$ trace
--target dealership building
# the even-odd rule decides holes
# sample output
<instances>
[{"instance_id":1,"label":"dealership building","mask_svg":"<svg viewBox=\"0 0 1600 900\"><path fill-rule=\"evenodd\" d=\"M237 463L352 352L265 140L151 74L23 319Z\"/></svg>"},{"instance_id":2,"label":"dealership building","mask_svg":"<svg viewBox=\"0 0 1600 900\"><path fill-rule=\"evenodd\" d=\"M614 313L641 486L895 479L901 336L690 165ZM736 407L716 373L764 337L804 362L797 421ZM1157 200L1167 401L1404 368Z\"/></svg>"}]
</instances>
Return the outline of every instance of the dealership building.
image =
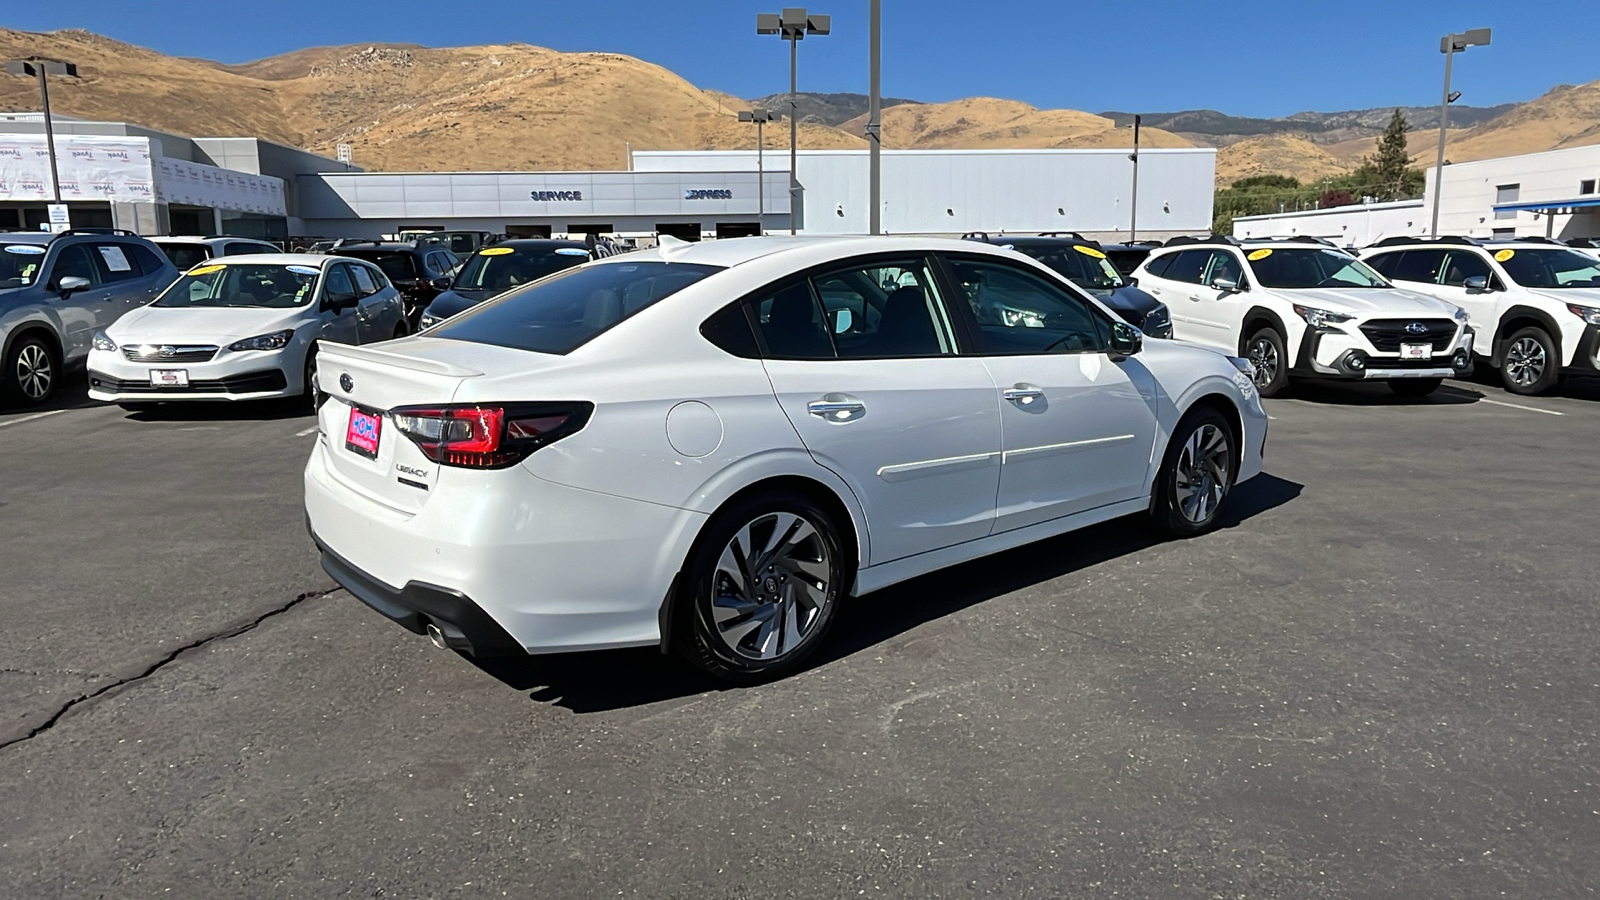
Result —
<instances>
[{"instance_id":1,"label":"dealership building","mask_svg":"<svg viewBox=\"0 0 1600 900\"><path fill-rule=\"evenodd\" d=\"M1439 215L1439 234L1491 239L1538 236L1562 239L1600 236L1600 146L1588 146L1445 165ZM1428 168L1425 195L1422 199L1357 205L1235 218L1233 229L1236 237L1313 236L1329 240L1341 246L1366 247L1388 236L1427 236L1431 229L1436 169Z\"/></svg>"},{"instance_id":2,"label":"dealership building","mask_svg":"<svg viewBox=\"0 0 1600 900\"><path fill-rule=\"evenodd\" d=\"M867 151L800 151L792 195L787 152L662 150L633 152L627 172L366 172L345 162L256 138L181 136L125 122L93 122L56 116L54 124L62 195L76 227L119 227L147 234L234 234L277 240L293 236L374 237L414 229L480 230L522 236L598 233L638 236L665 234L691 239L796 230L806 233L866 233L869 228ZM888 150L882 153L882 226L888 233L929 233L1074 231L1107 239L1127 238L1133 221L1134 163L1125 149L1055 150ZM1214 149L1145 150L1139 155L1137 228L1141 238L1207 231L1211 222ZM35 113L0 114L0 229L37 230L46 220L50 186L42 116Z\"/></svg>"}]
</instances>

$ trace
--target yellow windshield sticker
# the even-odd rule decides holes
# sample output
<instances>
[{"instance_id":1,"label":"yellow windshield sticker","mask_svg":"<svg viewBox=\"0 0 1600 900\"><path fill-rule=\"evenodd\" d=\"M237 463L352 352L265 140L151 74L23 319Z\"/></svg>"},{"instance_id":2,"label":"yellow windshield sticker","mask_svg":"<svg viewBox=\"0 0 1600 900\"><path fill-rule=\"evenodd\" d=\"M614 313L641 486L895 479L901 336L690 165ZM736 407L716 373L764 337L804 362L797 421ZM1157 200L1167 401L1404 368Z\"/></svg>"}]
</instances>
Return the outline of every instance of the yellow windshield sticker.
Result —
<instances>
[{"instance_id":1,"label":"yellow windshield sticker","mask_svg":"<svg viewBox=\"0 0 1600 900\"><path fill-rule=\"evenodd\" d=\"M1105 259L1106 255L1101 250L1091 247L1083 245L1073 245L1073 249L1080 253L1093 258L1100 259Z\"/></svg>"},{"instance_id":2,"label":"yellow windshield sticker","mask_svg":"<svg viewBox=\"0 0 1600 900\"><path fill-rule=\"evenodd\" d=\"M1273 250L1269 248L1262 248L1251 252L1247 256L1247 260L1254 261L1266 258L1272 254Z\"/></svg>"},{"instance_id":3,"label":"yellow windshield sticker","mask_svg":"<svg viewBox=\"0 0 1600 900\"><path fill-rule=\"evenodd\" d=\"M1515 251L1511 249L1503 249L1496 252L1494 255L1495 261L1504 262L1510 260L1515 255Z\"/></svg>"},{"instance_id":4,"label":"yellow windshield sticker","mask_svg":"<svg viewBox=\"0 0 1600 900\"><path fill-rule=\"evenodd\" d=\"M513 252L513 248L505 247L490 247L479 251L479 255L490 256L509 254Z\"/></svg>"},{"instance_id":5,"label":"yellow windshield sticker","mask_svg":"<svg viewBox=\"0 0 1600 900\"><path fill-rule=\"evenodd\" d=\"M210 264L196 267L185 273L191 276L196 276L208 274L223 270L226 266L222 264Z\"/></svg>"}]
</instances>

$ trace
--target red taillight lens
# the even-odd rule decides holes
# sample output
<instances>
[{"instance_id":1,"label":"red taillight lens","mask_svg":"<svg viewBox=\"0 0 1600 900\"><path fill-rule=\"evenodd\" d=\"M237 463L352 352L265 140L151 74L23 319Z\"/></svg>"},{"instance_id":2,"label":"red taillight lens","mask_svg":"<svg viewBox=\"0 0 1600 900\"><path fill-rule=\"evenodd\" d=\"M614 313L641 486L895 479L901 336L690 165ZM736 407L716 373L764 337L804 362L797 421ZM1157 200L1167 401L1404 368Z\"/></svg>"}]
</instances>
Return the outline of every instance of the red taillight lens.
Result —
<instances>
[{"instance_id":1,"label":"red taillight lens","mask_svg":"<svg viewBox=\"0 0 1600 900\"><path fill-rule=\"evenodd\" d=\"M586 424L594 406L588 403L563 403L559 404L473 405L438 407L401 407L390 412L396 428L416 444L425 456L439 464L471 468L502 468L519 462L539 448L579 430Z\"/></svg>"}]
</instances>

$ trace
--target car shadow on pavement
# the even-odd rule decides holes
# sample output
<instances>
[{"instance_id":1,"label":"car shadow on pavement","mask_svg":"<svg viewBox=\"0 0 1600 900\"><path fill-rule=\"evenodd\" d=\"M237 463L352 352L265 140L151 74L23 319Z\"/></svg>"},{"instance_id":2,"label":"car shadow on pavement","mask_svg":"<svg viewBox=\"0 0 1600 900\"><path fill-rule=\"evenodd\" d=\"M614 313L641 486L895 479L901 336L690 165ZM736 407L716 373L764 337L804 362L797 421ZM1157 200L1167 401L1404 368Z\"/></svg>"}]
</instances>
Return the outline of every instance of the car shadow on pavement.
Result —
<instances>
[{"instance_id":1,"label":"car shadow on pavement","mask_svg":"<svg viewBox=\"0 0 1600 900\"><path fill-rule=\"evenodd\" d=\"M301 398L237 401L163 402L125 412L127 420L138 422L254 421L268 421L299 418L312 419L312 412L309 401Z\"/></svg>"},{"instance_id":2,"label":"car shadow on pavement","mask_svg":"<svg viewBox=\"0 0 1600 900\"><path fill-rule=\"evenodd\" d=\"M1325 405L1356 406L1435 406L1472 404L1483 398L1484 394L1464 382L1452 382L1442 385L1430 394L1420 397L1406 397L1398 394L1382 383L1304 381L1294 384L1284 398Z\"/></svg>"},{"instance_id":3,"label":"car shadow on pavement","mask_svg":"<svg viewBox=\"0 0 1600 900\"><path fill-rule=\"evenodd\" d=\"M100 401L91 400L87 395L87 373L80 371L64 374L52 395L44 402L34 405L7 404L0 406L0 422L12 418L73 409L89 408L101 405Z\"/></svg>"},{"instance_id":4,"label":"car shadow on pavement","mask_svg":"<svg viewBox=\"0 0 1600 900\"><path fill-rule=\"evenodd\" d=\"M845 658L919 627L997 597L1150 548L1165 541L1136 514L928 574L846 603L821 647L802 667L801 672ZM625 650L504 658L463 658L513 689L530 692L530 700L583 713L610 711L734 688L650 647ZM1219 525L1225 530L1296 499L1304 486L1264 473L1234 489Z\"/></svg>"}]
</instances>

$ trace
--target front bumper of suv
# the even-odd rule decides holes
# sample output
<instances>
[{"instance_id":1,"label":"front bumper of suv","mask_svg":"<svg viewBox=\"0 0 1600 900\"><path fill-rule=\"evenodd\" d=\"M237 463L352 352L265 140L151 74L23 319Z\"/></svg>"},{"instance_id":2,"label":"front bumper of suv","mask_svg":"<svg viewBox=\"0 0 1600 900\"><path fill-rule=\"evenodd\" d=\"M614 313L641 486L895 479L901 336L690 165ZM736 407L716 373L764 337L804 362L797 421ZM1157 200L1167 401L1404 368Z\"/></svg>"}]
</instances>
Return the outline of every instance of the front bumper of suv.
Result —
<instances>
[{"instance_id":1,"label":"front bumper of suv","mask_svg":"<svg viewBox=\"0 0 1600 900\"><path fill-rule=\"evenodd\" d=\"M1290 368L1294 375L1333 379L1378 380L1467 377L1474 369L1473 352L1474 330L1462 324L1447 341L1442 338L1431 340L1432 352L1427 359L1402 359L1399 351L1375 346L1359 326L1366 323L1353 322L1336 326L1307 326L1302 335L1295 364Z\"/></svg>"}]
</instances>

